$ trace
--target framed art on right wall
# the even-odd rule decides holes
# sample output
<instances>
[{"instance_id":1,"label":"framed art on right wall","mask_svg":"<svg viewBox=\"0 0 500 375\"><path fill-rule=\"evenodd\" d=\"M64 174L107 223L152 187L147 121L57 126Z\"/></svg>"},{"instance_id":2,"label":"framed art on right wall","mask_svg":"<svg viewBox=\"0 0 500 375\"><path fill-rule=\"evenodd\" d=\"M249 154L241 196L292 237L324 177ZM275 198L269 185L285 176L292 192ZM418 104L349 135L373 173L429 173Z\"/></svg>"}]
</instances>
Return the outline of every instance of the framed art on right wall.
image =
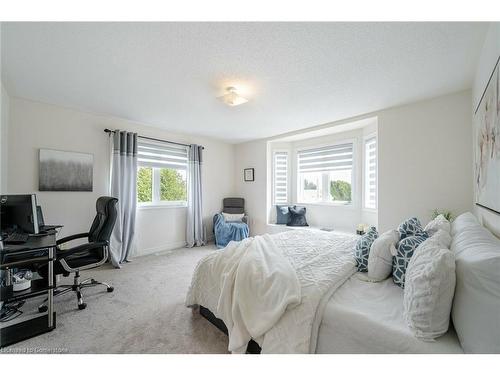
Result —
<instances>
[{"instance_id":1,"label":"framed art on right wall","mask_svg":"<svg viewBox=\"0 0 500 375\"><path fill-rule=\"evenodd\" d=\"M476 205L480 206L500 215L500 88L499 57L475 112L474 119L475 181L475 193Z\"/></svg>"}]
</instances>

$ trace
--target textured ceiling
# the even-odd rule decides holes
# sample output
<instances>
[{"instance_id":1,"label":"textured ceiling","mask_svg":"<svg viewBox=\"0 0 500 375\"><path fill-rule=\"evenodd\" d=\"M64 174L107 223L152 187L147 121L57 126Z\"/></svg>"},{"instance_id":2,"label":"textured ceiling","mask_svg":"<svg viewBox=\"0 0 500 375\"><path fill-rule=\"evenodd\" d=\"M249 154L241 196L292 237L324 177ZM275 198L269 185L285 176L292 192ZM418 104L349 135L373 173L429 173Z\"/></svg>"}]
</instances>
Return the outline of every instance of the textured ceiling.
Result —
<instances>
[{"instance_id":1,"label":"textured ceiling","mask_svg":"<svg viewBox=\"0 0 500 375\"><path fill-rule=\"evenodd\" d=\"M4 23L2 29L2 81L11 95L120 117L178 132L199 134L234 142L266 137L321 124L397 105L470 88L478 57L488 25L483 23ZM236 86L251 100L242 106L228 107L216 99L228 85Z\"/></svg>"}]
</instances>

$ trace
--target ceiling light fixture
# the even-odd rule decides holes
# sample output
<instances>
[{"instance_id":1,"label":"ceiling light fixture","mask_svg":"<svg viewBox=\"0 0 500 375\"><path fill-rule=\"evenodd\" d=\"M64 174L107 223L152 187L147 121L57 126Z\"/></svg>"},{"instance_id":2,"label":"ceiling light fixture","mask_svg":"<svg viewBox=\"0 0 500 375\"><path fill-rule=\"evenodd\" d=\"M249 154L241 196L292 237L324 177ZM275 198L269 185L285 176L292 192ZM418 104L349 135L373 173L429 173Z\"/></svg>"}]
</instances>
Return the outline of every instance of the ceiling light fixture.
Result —
<instances>
[{"instance_id":1,"label":"ceiling light fixture","mask_svg":"<svg viewBox=\"0 0 500 375\"><path fill-rule=\"evenodd\" d=\"M235 87L227 87L226 89L227 93L219 98L220 99L225 103L230 106L236 106L248 102L248 99L245 98L237 94L236 89Z\"/></svg>"}]
</instances>

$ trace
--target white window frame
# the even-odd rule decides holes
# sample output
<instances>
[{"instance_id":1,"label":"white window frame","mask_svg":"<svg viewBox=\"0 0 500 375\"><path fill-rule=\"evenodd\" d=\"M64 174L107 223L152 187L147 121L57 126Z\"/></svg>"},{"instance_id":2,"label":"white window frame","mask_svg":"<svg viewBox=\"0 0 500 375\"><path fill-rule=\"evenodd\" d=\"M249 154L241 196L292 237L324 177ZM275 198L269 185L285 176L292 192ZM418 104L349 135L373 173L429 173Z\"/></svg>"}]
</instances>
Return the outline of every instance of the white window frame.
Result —
<instances>
[{"instance_id":1,"label":"white window frame","mask_svg":"<svg viewBox=\"0 0 500 375\"><path fill-rule=\"evenodd\" d=\"M362 207L364 211L373 212L377 212L378 208L378 171L379 159L378 161L379 153L378 133L374 132L364 136L362 145L363 155L363 174L362 178L363 184L362 189L362 199L363 205ZM375 180L376 184L375 197L375 208L366 206L366 192L368 181L367 177L368 171L366 148L366 142L371 138L375 138L376 148L376 157Z\"/></svg>"},{"instance_id":2,"label":"white window frame","mask_svg":"<svg viewBox=\"0 0 500 375\"><path fill-rule=\"evenodd\" d=\"M142 167L147 168L152 168L152 202L141 202L137 201L137 208L157 208L180 207L187 207L187 201L165 201L160 200L160 170L163 169L184 170L184 164L178 162L168 163L170 157L170 161L178 157L176 156L169 157L167 149L179 148L180 150L184 150L184 147L169 146L165 145L165 149L162 148L163 143L155 141L146 141L142 142L138 142L138 160L137 165L138 169ZM143 153L141 153L141 149L142 145L148 146L150 145L157 149L159 153L151 155L151 151L147 150ZM186 148L185 164L186 178L186 195L189 183L188 168L188 162L187 157L188 153ZM157 158L165 155L166 159L159 159ZM160 160L159 162L155 162L155 160ZM174 154L177 153L174 149ZM146 160L141 160L142 158Z\"/></svg>"},{"instance_id":3,"label":"white window frame","mask_svg":"<svg viewBox=\"0 0 500 375\"><path fill-rule=\"evenodd\" d=\"M305 146L294 149L294 171L296 184L295 186L296 204L307 205L333 206L351 208L355 208L357 201L357 170L358 140L355 138L349 137L351 138L341 139L335 141ZM339 203L341 202L323 200L318 202L303 202L299 199L301 198L300 189L301 182L299 170L298 155L300 151L331 146L337 146L351 142L353 149L351 179L351 203ZM328 179L326 178L326 174L323 174L321 183L323 189L329 189L328 184Z\"/></svg>"},{"instance_id":4,"label":"white window frame","mask_svg":"<svg viewBox=\"0 0 500 375\"><path fill-rule=\"evenodd\" d=\"M160 200L160 168L155 167L151 167L147 165L142 165L138 162L138 168L143 167L148 168L152 168L152 202L141 202L137 201L137 207L141 209L148 208L166 208L187 207L187 201L164 201ZM187 181L187 175L186 178ZM187 191L187 185L186 188Z\"/></svg>"},{"instance_id":5,"label":"white window frame","mask_svg":"<svg viewBox=\"0 0 500 375\"><path fill-rule=\"evenodd\" d=\"M291 195L290 182L290 150L286 149L274 149L272 153L272 199L273 205L285 205L289 204ZM275 161L275 157L277 153L287 153L286 170L286 202L276 202L276 197L275 190L276 188L275 184L276 174Z\"/></svg>"}]
</instances>

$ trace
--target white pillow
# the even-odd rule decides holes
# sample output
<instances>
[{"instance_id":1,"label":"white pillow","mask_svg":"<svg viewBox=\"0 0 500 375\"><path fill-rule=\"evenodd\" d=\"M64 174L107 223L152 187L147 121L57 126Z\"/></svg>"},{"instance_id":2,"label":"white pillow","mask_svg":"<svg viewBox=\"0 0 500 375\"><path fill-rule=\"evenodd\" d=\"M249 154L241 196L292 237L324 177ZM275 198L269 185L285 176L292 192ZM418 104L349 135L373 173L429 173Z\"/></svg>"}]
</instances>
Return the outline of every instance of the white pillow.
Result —
<instances>
[{"instance_id":1,"label":"white pillow","mask_svg":"<svg viewBox=\"0 0 500 375\"><path fill-rule=\"evenodd\" d=\"M417 338L426 341L432 341L436 338L445 334L448 330L456 280L455 271L455 260L452 252L440 244L439 239L434 236L421 244L410 259L405 276L405 284L403 306L405 319L409 327Z\"/></svg>"},{"instance_id":2,"label":"white pillow","mask_svg":"<svg viewBox=\"0 0 500 375\"><path fill-rule=\"evenodd\" d=\"M241 222L244 216L243 212L242 214L235 214L225 213L223 212L222 214L226 222Z\"/></svg>"},{"instance_id":3,"label":"white pillow","mask_svg":"<svg viewBox=\"0 0 500 375\"><path fill-rule=\"evenodd\" d=\"M457 233L462 232L462 230L468 228L479 225L479 223L476 218L472 213L468 212L467 212L460 215L453 221L450 234L454 237Z\"/></svg>"},{"instance_id":4,"label":"white pillow","mask_svg":"<svg viewBox=\"0 0 500 375\"><path fill-rule=\"evenodd\" d=\"M452 239L451 235L447 231L440 229L431 237L433 241L438 243L439 245L440 246L449 249L452 241Z\"/></svg>"},{"instance_id":5,"label":"white pillow","mask_svg":"<svg viewBox=\"0 0 500 375\"><path fill-rule=\"evenodd\" d=\"M424 231L425 231L431 236L436 233L440 229L450 233L451 227L451 225L449 221L441 214L431 221L425 226Z\"/></svg>"},{"instance_id":6,"label":"white pillow","mask_svg":"<svg viewBox=\"0 0 500 375\"><path fill-rule=\"evenodd\" d=\"M456 287L452 313L453 323L462 347L466 353L500 353L500 241L495 237L488 230L481 226L472 214L468 213L457 218L452 225L453 240L451 247L456 259Z\"/></svg>"},{"instance_id":7,"label":"white pillow","mask_svg":"<svg viewBox=\"0 0 500 375\"><path fill-rule=\"evenodd\" d=\"M399 232L396 230L389 230L378 237L372 244L368 258L368 278L372 281L381 281L386 279L392 274L392 262L391 245L393 246L399 241Z\"/></svg>"}]
</instances>

